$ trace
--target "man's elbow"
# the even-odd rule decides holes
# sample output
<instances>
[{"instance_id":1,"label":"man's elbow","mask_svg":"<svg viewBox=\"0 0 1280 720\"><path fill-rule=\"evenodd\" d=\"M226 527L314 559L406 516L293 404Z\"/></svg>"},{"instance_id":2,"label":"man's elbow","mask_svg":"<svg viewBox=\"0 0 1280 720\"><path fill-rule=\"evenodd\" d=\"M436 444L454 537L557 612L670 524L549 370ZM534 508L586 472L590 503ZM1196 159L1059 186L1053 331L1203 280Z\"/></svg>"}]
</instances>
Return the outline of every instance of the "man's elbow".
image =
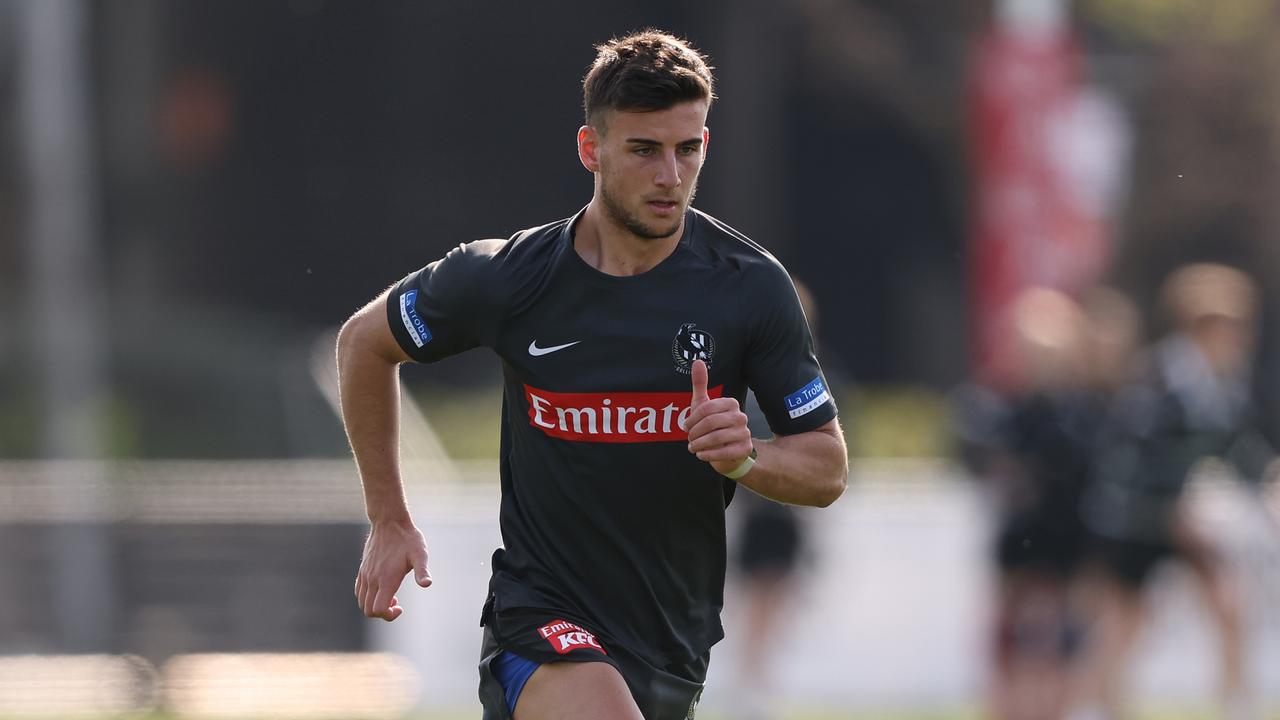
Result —
<instances>
[{"instance_id":1,"label":"man's elbow","mask_svg":"<svg viewBox=\"0 0 1280 720\"><path fill-rule=\"evenodd\" d=\"M380 300L376 300L351 316L339 329L336 344L336 359L339 374L363 362L374 361L390 365L399 364L407 359L395 344L394 339L381 313Z\"/></svg>"},{"instance_id":2,"label":"man's elbow","mask_svg":"<svg viewBox=\"0 0 1280 720\"><path fill-rule=\"evenodd\" d=\"M830 470L821 484L814 503L816 507L825 508L834 503L844 492L847 487L849 471L848 462L848 451L839 425L834 422L828 427L823 429L831 439L824 451L829 459L827 466Z\"/></svg>"},{"instance_id":3,"label":"man's elbow","mask_svg":"<svg viewBox=\"0 0 1280 720\"><path fill-rule=\"evenodd\" d=\"M340 328L337 336L335 352L337 366L340 374L344 367L350 367L352 359L361 348L362 344L360 338L361 334L357 315L350 318Z\"/></svg>"},{"instance_id":4,"label":"man's elbow","mask_svg":"<svg viewBox=\"0 0 1280 720\"><path fill-rule=\"evenodd\" d=\"M815 499L814 506L820 508L828 507L841 497L847 487L848 481L848 468L847 461L841 461L839 471L831 475L820 489Z\"/></svg>"}]
</instances>

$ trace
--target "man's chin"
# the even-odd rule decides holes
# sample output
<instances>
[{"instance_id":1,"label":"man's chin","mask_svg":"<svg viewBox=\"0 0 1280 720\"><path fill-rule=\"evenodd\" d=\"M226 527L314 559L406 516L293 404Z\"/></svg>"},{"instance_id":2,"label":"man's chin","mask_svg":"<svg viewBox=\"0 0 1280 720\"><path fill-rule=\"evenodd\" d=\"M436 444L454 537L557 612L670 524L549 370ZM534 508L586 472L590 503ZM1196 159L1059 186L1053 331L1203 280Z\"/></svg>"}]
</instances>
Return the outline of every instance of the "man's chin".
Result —
<instances>
[{"instance_id":1,"label":"man's chin","mask_svg":"<svg viewBox=\"0 0 1280 720\"><path fill-rule=\"evenodd\" d=\"M671 237L680 230L687 205L683 203L678 206L678 211L658 216L645 205L630 212L624 211L622 206L613 202L609 194L604 193L604 204L606 211L612 220L636 237L647 240L659 240Z\"/></svg>"},{"instance_id":2,"label":"man's chin","mask_svg":"<svg viewBox=\"0 0 1280 720\"><path fill-rule=\"evenodd\" d=\"M649 226L644 226L643 232L636 232L636 228L632 229L633 233L642 238L650 240L660 240L668 238L674 235L680 228L680 223L676 222L669 227L665 228Z\"/></svg>"},{"instance_id":3,"label":"man's chin","mask_svg":"<svg viewBox=\"0 0 1280 720\"><path fill-rule=\"evenodd\" d=\"M679 231L684 213L684 208L680 208L680 211L673 214L672 218L662 218L661 220L642 224L644 231L634 233L647 239L664 239L670 237ZM633 228L634 231L639 228Z\"/></svg>"}]
</instances>

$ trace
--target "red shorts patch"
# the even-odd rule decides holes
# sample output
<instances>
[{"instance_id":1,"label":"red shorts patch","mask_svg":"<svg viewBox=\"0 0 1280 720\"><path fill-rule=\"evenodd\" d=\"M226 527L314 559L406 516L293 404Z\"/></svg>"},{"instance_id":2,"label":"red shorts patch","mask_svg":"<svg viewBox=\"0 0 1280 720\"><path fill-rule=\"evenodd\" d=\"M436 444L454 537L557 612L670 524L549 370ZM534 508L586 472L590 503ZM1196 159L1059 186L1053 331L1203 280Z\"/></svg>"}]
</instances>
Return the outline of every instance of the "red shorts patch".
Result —
<instances>
[{"instance_id":1,"label":"red shorts patch","mask_svg":"<svg viewBox=\"0 0 1280 720\"><path fill-rule=\"evenodd\" d=\"M551 622L538 629L539 636L547 641L557 653L563 655L578 649L585 649L596 650L603 654L608 654L592 633L573 623L560 619Z\"/></svg>"}]
</instances>

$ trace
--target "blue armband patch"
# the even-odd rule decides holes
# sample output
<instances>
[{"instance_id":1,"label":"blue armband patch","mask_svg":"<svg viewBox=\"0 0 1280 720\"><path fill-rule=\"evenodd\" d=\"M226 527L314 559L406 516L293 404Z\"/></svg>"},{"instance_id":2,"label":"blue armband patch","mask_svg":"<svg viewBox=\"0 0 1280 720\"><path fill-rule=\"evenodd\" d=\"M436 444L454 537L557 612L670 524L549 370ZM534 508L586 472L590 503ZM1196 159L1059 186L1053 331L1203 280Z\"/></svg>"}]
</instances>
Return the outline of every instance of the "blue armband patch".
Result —
<instances>
[{"instance_id":1,"label":"blue armband patch","mask_svg":"<svg viewBox=\"0 0 1280 720\"><path fill-rule=\"evenodd\" d=\"M790 418L795 419L804 415L819 407L832 399L823 380L820 376L815 378L802 388L786 396L785 403Z\"/></svg>"},{"instance_id":2,"label":"blue armband patch","mask_svg":"<svg viewBox=\"0 0 1280 720\"><path fill-rule=\"evenodd\" d=\"M422 348L426 343L431 341L433 336L426 324L420 317L416 309L416 298L419 290L408 290L401 295L399 300L401 319L412 340L418 348Z\"/></svg>"}]
</instances>

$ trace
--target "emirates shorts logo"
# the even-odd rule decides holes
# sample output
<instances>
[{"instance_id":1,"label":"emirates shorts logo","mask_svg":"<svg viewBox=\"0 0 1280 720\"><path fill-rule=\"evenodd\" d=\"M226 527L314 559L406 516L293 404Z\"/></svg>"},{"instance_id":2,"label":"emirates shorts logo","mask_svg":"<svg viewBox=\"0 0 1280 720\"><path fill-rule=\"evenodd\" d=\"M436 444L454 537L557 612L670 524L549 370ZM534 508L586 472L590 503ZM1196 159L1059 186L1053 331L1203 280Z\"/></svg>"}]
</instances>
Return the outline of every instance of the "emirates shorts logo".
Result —
<instances>
[{"instance_id":1,"label":"emirates shorts logo","mask_svg":"<svg viewBox=\"0 0 1280 720\"><path fill-rule=\"evenodd\" d=\"M694 323L683 323L677 332L672 345L672 356L678 372L690 374L693 361L702 359L710 370L713 361L715 349L715 341L711 334L704 330L698 329Z\"/></svg>"},{"instance_id":2,"label":"emirates shorts logo","mask_svg":"<svg viewBox=\"0 0 1280 720\"><path fill-rule=\"evenodd\" d=\"M563 655L575 650L582 649L593 650L608 655L592 633L577 625L561 619L553 621L538 629L539 635L548 642L557 653Z\"/></svg>"}]
</instances>

